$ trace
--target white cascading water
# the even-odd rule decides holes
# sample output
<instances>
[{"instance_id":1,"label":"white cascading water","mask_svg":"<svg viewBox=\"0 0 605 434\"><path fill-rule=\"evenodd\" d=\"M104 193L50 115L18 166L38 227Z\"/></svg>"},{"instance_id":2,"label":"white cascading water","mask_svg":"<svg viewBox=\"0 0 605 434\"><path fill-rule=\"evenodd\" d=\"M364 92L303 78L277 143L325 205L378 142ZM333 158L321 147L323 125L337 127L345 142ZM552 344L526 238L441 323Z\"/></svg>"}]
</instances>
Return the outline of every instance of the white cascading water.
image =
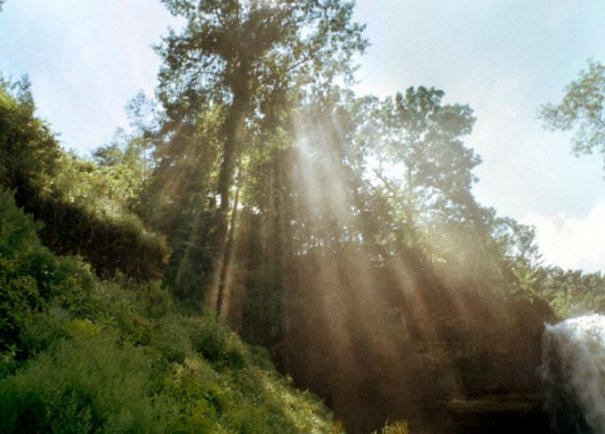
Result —
<instances>
[{"instance_id":1,"label":"white cascading water","mask_svg":"<svg viewBox=\"0 0 605 434\"><path fill-rule=\"evenodd\" d=\"M555 325L547 325L544 334L542 352L542 364L540 368L545 404L552 417L552 428L555 433L576 434L605 434L605 316L596 314L567 320Z\"/></svg>"}]
</instances>

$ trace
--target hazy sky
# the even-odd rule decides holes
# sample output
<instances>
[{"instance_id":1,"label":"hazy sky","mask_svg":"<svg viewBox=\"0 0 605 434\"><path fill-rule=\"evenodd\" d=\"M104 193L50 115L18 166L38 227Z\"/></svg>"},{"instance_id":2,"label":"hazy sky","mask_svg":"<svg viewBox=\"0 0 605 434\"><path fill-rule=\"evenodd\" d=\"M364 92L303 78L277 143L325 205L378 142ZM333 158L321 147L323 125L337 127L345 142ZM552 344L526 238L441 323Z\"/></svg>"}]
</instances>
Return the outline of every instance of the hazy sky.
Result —
<instances>
[{"instance_id":1,"label":"hazy sky","mask_svg":"<svg viewBox=\"0 0 605 434\"><path fill-rule=\"evenodd\" d=\"M536 226L545 261L572 268L605 271L605 184L600 156L574 158L569 152L569 136L545 131L536 116L540 104L559 100L565 85L576 76L589 57L605 62L605 0L359 0L355 17L368 25L367 33L372 45L360 63L358 92L384 96L417 85L433 86L445 90L447 102L469 103L478 119L473 135L467 141L484 159L476 174L481 178L474 191L481 203L495 207L499 213ZM0 72L15 79L26 72L30 77L39 115L50 122L63 145L86 155L88 151L110 140L116 127L128 125L123 107L140 90L152 94L159 62L150 47L175 22L157 0L7 0L0 16Z\"/></svg>"}]
</instances>

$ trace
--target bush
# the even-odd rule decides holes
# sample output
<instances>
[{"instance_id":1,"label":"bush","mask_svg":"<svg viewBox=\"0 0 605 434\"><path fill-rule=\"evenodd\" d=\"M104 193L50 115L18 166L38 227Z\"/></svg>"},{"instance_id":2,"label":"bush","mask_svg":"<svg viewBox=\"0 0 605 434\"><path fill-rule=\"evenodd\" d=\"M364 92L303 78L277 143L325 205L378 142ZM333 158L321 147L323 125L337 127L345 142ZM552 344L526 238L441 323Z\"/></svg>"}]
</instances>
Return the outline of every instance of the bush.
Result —
<instances>
[{"instance_id":1,"label":"bush","mask_svg":"<svg viewBox=\"0 0 605 434\"><path fill-rule=\"evenodd\" d=\"M409 432L407 424L405 421L397 421L399 422L387 423L381 430L381 434L409 434Z\"/></svg>"},{"instance_id":2,"label":"bush","mask_svg":"<svg viewBox=\"0 0 605 434\"><path fill-rule=\"evenodd\" d=\"M118 275L110 281L100 281L85 262L76 257L57 257L41 244L36 234L39 226L17 206L11 192L0 189L0 432L64 433L115 432L149 433L158 432L266 433L335 432L340 429L331 423L326 409L309 394L295 391L273 371L267 372L258 366L271 366L265 349L248 349L234 333L218 323L214 315L183 314L178 312L167 290L157 282L144 283Z\"/></svg>"},{"instance_id":3,"label":"bush","mask_svg":"<svg viewBox=\"0 0 605 434\"><path fill-rule=\"evenodd\" d=\"M23 329L28 318L33 312L43 310L46 306L49 289L47 285L40 281L35 277L49 273L53 257L40 244L36 232L39 227L15 205L12 192L0 189L0 353L18 344L20 334ZM35 268L36 276L32 276L29 271Z\"/></svg>"},{"instance_id":4,"label":"bush","mask_svg":"<svg viewBox=\"0 0 605 434\"><path fill-rule=\"evenodd\" d=\"M152 361L143 351L128 344L119 345L115 333L106 333L86 339L78 339L62 342L54 354L46 353L39 356L24 369L0 382L0 431L8 433L15 432L150 432L169 432L171 426L177 422L166 416L167 412L162 409L158 412L155 404L148 392Z\"/></svg>"},{"instance_id":5,"label":"bush","mask_svg":"<svg viewBox=\"0 0 605 434\"><path fill-rule=\"evenodd\" d=\"M231 368L238 369L244 367L246 360L246 350L242 342L234 336L232 332L225 327L219 324L213 314L207 314L200 317L192 317L187 319L187 325L193 349L199 353L207 360L211 362L216 368Z\"/></svg>"},{"instance_id":6,"label":"bush","mask_svg":"<svg viewBox=\"0 0 605 434\"><path fill-rule=\"evenodd\" d=\"M163 238L146 230L140 220L120 203L107 198L102 187L112 182L120 184L120 180L110 177L90 162L84 162L68 156L63 152L47 126L34 116L34 105L27 82L12 85L0 79L0 188L7 188L15 191L16 203L45 224L40 237L57 254L75 254L83 256L101 275L110 276L118 270L130 276L145 280L160 277L168 262L169 250ZM111 206L102 206L106 202L110 202Z\"/></svg>"},{"instance_id":7,"label":"bush","mask_svg":"<svg viewBox=\"0 0 605 434\"><path fill-rule=\"evenodd\" d=\"M158 326L155 332L154 346L160 351L165 359L170 362L176 362L180 364L184 363L186 358L192 355L193 351L188 332L183 326L183 318L179 315L169 315L159 321Z\"/></svg>"},{"instance_id":8,"label":"bush","mask_svg":"<svg viewBox=\"0 0 605 434\"><path fill-rule=\"evenodd\" d=\"M39 226L16 205L11 192L0 189L0 277L0 353L15 346L22 350L26 347L21 344L22 335L26 326L37 313L46 312L52 304L69 311L71 315L86 317L96 317L99 313L100 307L99 300L95 299L96 280L85 263L76 258L57 258L49 250L42 246L36 234Z\"/></svg>"},{"instance_id":9,"label":"bush","mask_svg":"<svg viewBox=\"0 0 605 434\"><path fill-rule=\"evenodd\" d=\"M148 317L157 319L165 316L174 310L174 304L169 290L163 287L160 281L155 281L148 284L136 286L133 289L136 295L136 300L142 308L144 312Z\"/></svg>"}]
</instances>

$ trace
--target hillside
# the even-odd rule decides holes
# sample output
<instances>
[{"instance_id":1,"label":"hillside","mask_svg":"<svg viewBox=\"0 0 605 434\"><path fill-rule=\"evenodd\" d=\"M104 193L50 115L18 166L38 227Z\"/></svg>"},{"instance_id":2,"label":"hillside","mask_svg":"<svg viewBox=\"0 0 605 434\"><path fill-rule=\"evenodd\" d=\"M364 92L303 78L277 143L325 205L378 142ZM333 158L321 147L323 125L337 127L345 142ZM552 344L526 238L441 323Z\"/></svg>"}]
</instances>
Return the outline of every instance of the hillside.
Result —
<instances>
[{"instance_id":1,"label":"hillside","mask_svg":"<svg viewBox=\"0 0 605 434\"><path fill-rule=\"evenodd\" d=\"M276 146L271 155L252 154L246 164L251 176L245 189L236 188L234 202L226 223L216 196L202 191L215 183L217 161L203 160L214 151L181 155L179 136L169 135L169 158L159 146L153 171L145 170L145 137L125 137L124 142L100 148L90 161L63 152L47 125L35 117L35 106L27 82L4 84L0 94L0 259L0 350L2 354L0 393L1 432L339 432L365 433L381 429L387 421L408 420L413 433L457 429L460 403L475 402L476 433L485 428L486 402L504 397L505 408L520 395L529 396L530 420L541 420L535 396L540 333L551 312L511 270L530 273L527 259L506 253L516 241L490 235L479 222L489 217L489 229L517 236L518 227L490 216L462 191L436 191L435 199L456 193L465 198L452 209L444 207L446 229L440 214L427 228L408 220L411 206L387 179L387 190L371 190L351 167L344 166L337 139L320 131L337 129L310 111L306 114L322 147L305 150ZM397 96L399 109L384 101L387 110L429 110L415 115L455 111L462 118L452 134L463 134L472 120L464 106L441 106L442 91L420 88ZM376 100L343 101L337 112L345 119L372 113ZM200 120L202 131L217 133L218 113L208 113ZM318 394L344 424L336 423L319 399L292 388L293 384ZM472 179L462 150L465 173L442 173L444 177ZM316 177L324 180L323 194L310 199ZM396 423L383 429L405 433L404 425ZM292 167L291 179L283 170ZM510 352L522 346L524 353Z\"/></svg>"},{"instance_id":2,"label":"hillside","mask_svg":"<svg viewBox=\"0 0 605 434\"><path fill-rule=\"evenodd\" d=\"M35 117L33 101L25 86L4 84L0 95L0 432L75 432L215 432L219 433L314 432L341 432L341 428L316 396L292 388L291 380L275 372L266 349L245 345L235 333L217 322L214 312L174 302L170 289L154 278L161 275L169 252L162 238L144 229L139 219L127 211L119 195L106 192L113 175L95 172L97 184L90 185L91 164L64 154L46 125ZM100 185L105 187L103 196L91 190Z\"/></svg>"},{"instance_id":3,"label":"hillside","mask_svg":"<svg viewBox=\"0 0 605 434\"><path fill-rule=\"evenodd\" d=\"M217 323L212 315L186 314L174 305L168 292L158 283L137 283L122 276L102 281L91 272L90 266L77 257L57 257L41 244L37 234L38 224L16 206L11 192L0 191L0 294L0 432L130 432L307 433L339 432L340 428L317 398L293 388L290 381L275 372L265 350L246 346L235 334Z\"/></svg>"}]
</instances>

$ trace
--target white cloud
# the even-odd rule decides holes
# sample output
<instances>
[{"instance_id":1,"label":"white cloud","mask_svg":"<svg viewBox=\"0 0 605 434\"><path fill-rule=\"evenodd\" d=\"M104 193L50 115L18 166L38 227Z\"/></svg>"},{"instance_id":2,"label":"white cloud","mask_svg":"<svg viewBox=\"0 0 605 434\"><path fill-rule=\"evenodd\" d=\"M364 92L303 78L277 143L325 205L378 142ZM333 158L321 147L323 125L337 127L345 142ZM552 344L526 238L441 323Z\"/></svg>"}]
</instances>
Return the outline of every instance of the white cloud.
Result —
<instances>
[{"instance_id":1,"label":"white cloud","mask_svg":"<svg viewBox=\"0 0 605 434\"><path fill-rule=\"evenodd\" d=\"M536 239L541 248L545 263L571 269L582 269L590 272L605 271L605 200L594 206L586 216L578 218L571 218L562 213L552 216L546 216L530 213L524 218L522 222L536 227Z\"/></svg>"}]
</instances>

